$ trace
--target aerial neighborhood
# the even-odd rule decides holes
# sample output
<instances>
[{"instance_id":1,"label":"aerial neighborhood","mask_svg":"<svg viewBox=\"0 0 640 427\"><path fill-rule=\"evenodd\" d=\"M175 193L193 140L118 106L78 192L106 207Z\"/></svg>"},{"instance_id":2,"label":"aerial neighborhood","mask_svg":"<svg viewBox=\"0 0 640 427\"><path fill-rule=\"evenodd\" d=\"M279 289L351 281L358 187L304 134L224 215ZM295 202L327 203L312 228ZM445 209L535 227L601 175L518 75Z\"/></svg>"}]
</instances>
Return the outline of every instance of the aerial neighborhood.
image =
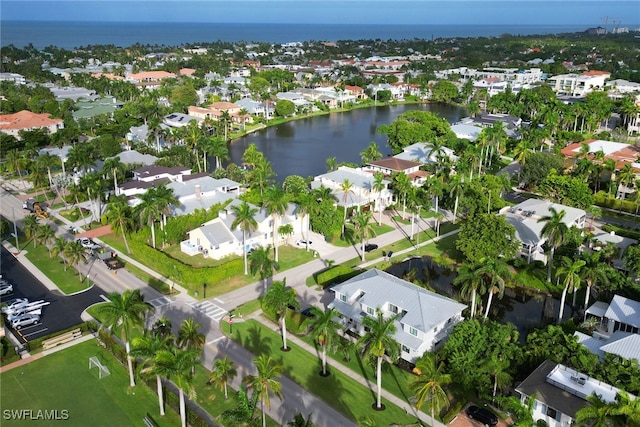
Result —
<instances>
[{"instance_id":1,"label":"aerial neighborhood","mask_svg":"<svg viewBox=\"0 0 640 427\"><path fill-rule=\"evenodd\" d=\"M640 81L637 33L584 33L543 36L271 43L202 43L177 46L90 46L74 49L3 46L0 79L1 232L3 241L0 286L2 313L1 395L4 420L22 419L21 408L85 425L85 413L111 413L110 425L339 426L427 425L432 426L640 426ZM45 378L61 390L40 390ZM68 391L78 397L54 400Z\"/></svg>"}]
</instances>

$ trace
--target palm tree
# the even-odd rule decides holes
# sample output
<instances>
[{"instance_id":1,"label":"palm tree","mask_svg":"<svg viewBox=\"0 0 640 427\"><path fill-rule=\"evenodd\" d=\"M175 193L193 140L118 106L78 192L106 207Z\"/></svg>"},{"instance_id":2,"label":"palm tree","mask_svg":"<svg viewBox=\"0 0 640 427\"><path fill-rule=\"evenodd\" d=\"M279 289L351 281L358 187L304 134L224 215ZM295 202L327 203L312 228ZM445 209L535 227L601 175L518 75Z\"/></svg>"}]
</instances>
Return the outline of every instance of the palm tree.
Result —
<instances>
[{"instance_id":1,"label":"palm tree","mask_svg":"<svg viewBox=\"0 0 640 427\"><path fill-rule=\"evenodd\" d=\"M263 303L266 308L272 311L277 315L279 323L281 323L281 327L283 342L283 351L288 351L286 331L286 316L290 306L297 308L299 308L299 304L296 298L296 293L295 289L286 287L286 279L274 282L270 288L268 289L263 298Z\"/></svg>"},{"instance_id":2,"label":"palm tree","mask_svg":"<svg viewBox=\"0 0 640 427\"><path fill-rule=\"evenodd\" d=\"M476 300L476 293L484 294L486 292L485 283L479 272L483 265L466 262L458 267L458 274L453 283L455 285L461 285L461 296L464 298L468 298L469 294L471 295L471 308L470 317L473 318L475 314Z\"/></svg>"},{"instance_id":3,"label":"palm tree","mask_svg":"<svg viewBox=\"0 0 640 427\"><path fill-rule=\"evenodd\" d=\"M262 415L262 426L266 427L266 409L270 409L270 394L272 393L282 400L282 386L280 382L275 379L275 377L280 377L283 369L282 365L275 364L269 356L262 354L254 360L257 370L257 375L248 375L243 380L249 389L253 389L259 398L261 403Z\"/></svg>"},{"instance_id":4,"label":"palm tree","mask_svg":"<svg viewBox=\"0 0 640 427\"><path fill-rule=\"evenodd\" d=\"M558 211L554 208L550 206L549 210L551 214L540 218L536 221L545 223L541 230L541 236L547 238L547 244L549 248L548 270L547 281L551 283L551 275L553 260L555 249L562 245L565 241L568 231L568 227L563 221L566 212L564 210Z\"/></svg>"},{"instance_id":5,"label":"palm tree","mask_svg":"<svg viewBox=\"0 0 640 427\"><path fill-rule=\"evenodd\" d=\"M67 261L64 255L66 246L71 242L61 236L55 238L53 245L51 249L50 254L52 258L59 255L63 255L64 269L66 272L67 268Z\"/></svg>"},{"instance_id":6,"label":"palm tree","mask_svg":"<svg viewBox=\"0 0 640 427\"><path fill-rule=\"evenodd\" d=\"M110 329L121 330L121 337L125 344L131 387L135 386L130 349L129 337L132 329L143 326L147 312L153 311L153 307L145 302L139 288L134 290L127 290L121 294L115 292L108 295L109 303L99 306L98 311L104 320L103 325Z\"/></svg>"},{"instance_id":7,"label":"palm tree","mask_svg":"<svg viewBox=\"0 0 640 427\"><path fill-rule=\"evenodd\" d=\"M330 172L334 171L336 170L338 166L337 162L336 157L330 157L326 159L326 163L327 171Z\"/></svg>"},{"instance_id":8,"label":"palm tree","mask_svg":"<svg viewBox=\"0 0 640 427\"><path fill-rule=\"evenodd\" d=\"M152 327L151 331L153 336L161 338L169 338L174 339L172 328L172 322L168 317L163 315L156 321Z\"/></svg>"},{"instance_id":9,"label":"palm tree","mask_svg":"<svg viewBox=\"0 0 640 427\"><path fill-rule=\"evenodd\" d=\"M403 203L403 211L402 218L404 221L406 214L406 207L407 195L412 191L412 185L410 180L408 176L404 173L397 173L394 178L395 184L395 190L402 195Z\"/></svg>"},{"instance_id":10,"label":"palm tree","mask_svg":"<svg viewBox=\"0 0 640 427\"><path fill-rule=\"evenodd\" d=\"M315 427L315 425L312 421L312 413L308 414L306 420L303 414L299 413L295 414L295 415L293 420L287 423L287 427Z\"/></svg>"},{"instance_id":11,"label":"palm tree","mask_svg":"<svg viewBox=\"0 0 640 427\"><path fill-rule=\"evenodd\" d=\"M231 229L234 230L239 227L242 231L242 239L244 263L244 274L248 275L247 254L246 239L247 233L251 234L256 230L258 226L254 216L258 212L258 208L253 208L248 203L243 201L239 205L235 205L231 208L235 215L235 218L231 225Z\"/></svg>"},{"instance_id":12,"label":"palm tree","mask_svg":"<svg viewBox=\"0 0 640 427\"><path fill-rule=\"evenodd\" d=\"M335 320L338 316L338 311L334 308L328 308L323 311L315 307L310 310L314 316L311 321L310 327L312 337L318 340L319 345L322 347L322 367L321 376L327 376L327 348L332 348L334 343L338 338L337 330L341 327Z\"/></svg>"},{"instance_id":13,"label":"palm tree","mask_svg":"<svg viewBox=\"0 0 640 427\"><path fill-rule=\"evenodd\" d=\"M297 201L298 209L298 213L301 218L301 233L302 237L306 240L306 251L309 251L309 238L308 240L310 225L310 215L313 208L317 203L316 199L312 193L303 193L298 197ZM307 221L305 223L304 218L307 217Z\"/></svg>"},{"instance_id":14,"label":"palm tree","mask_svg":"<svg viewBox=\"0 0 640 427\"><path fill-rule=\"evenodd\" d=\"M228 400L228 383L234 379L237 375L237 372L232 361L226 356L224 358L215 360L213 366L213 370L209 378L209 383L213 383L219 386L222 392L224 390L225 400Z\"/></svg>"},{"instance_id":15,"label":"palm tree","mask_svg":"<svg viewBox=\"0 0 640 427\"><path fill-rule=\"evenodd\" d=\"M39 218L34 214L29 214L23 218L22 227L23 231L28 239L34 237L34 248L36 243L35 241L35 237L37 233L40 226L39 222Z\"/></svg>"},{"instance_id":16,"label":"palm tree","mask_svg":"<svg viewBox=\"0 0 640 427\"><path fill-rule=\"evenodd\" d=\"M183 320L180 326L178 334L177 344L181 349L202 351L205 343L205 335L199 331L201 325L192 318Z\"/></svg>"},{"instance_id":17,"label":"palm tree","mask_svg":"<svg viewBox=\"0 0 640 427\"><path fill-rule=\"evenodd\" d=\"M125 246L128 254L132 254L126 237L127 232L133 227L133 223L131 211L125 196L118 196L116 197L111 197L107 209L107 217L110 225L115 228L119 228L122 234Z\"/></svg>"},{"instance_id":18,"label":"palm tree","mask_svg":"<svg viewBox=\"0 0 640 427\"><path fill-rule=\"evenodd\" d=\"M185 390L191 399L195 397L195 391L192 385L192 370L199 362L199 350L185 350L175 347L168 349L159 350L154 357L151 365L143 370L144 374L157 375L166 378L171 381L174 381L179 391L179 395L181 422L182 427L186 427L186 411L184 395Z\"/></svg>"},{"instance_id":19,"label":"palm tree","mask_svg":"<svg viewBox=\"0 0 640 427\"><path fill-rule=\"evenodd\" d=\"M385 319L381 310L378 308L376 317L364 317L362 324L366 332L358 341L358 345L361 349L363 357L367 360L376 359L377 399L375 408L382 411L384 408L381 403L382 364L385 354L392 360L397 359L399 352L399 343L392 338L396 331L395 321L399 316L397 315Z\"/></svg>"},{"instance_id":20,"label":"palm tree","mask_svg":"<svg viewBox=\"0 0 640 427\"><path fill-rule=\"evenodd\" d=\"M627 392L620 390L616 396L614 414L625 417L625 421L631 426L640 426L640 397L632 398Z\"/></svg>"},{"instance_id":21,"label":"palm tree","mask_svg":"<svg viewBox=\"0 0 640 427\"><path fill-rule=\"evenodd\" d=\"M369 211L362 211L353 216L354 232L354 240L359 240L361 243L361 259L363 263L365 260L365 242L369 240L370 238L375 236L375 230L372 225L370 221L373 214Z\"/></svg>"},{"instance_id":22,"label":"palm tree","mask_svg":"<svg viewBox=\"0 0 640 427\"><path fill-rule=\"evenodd\" d=\"M340 185L340 189L342 193L342 201L344 210L344 214L342 228L342 234L344 237L347 212L348 208L347 203L348 199L350 199L353 192L353 185L349 179L345 179Z\"/></svg>"},{"instance_id":23,"label":"palm tree","mask_svg":"<svg viewBox=\"0 0 640 427\"><path fill-rule=\"evenodd\" d=\"M492 355L486 363L483 369L494 379L493 383L492 402L495 401L498 386L504 387L506 385L511 381L511 377L506 370L508 369L510 364L508 360L503 360L501 356Z\"/></svg>"},{"instance_id":24,"label":"palm tree","mask_svg":"<svg viewBox=\"0 0 640 427\"><path fill-rule=\"evenodd\" d=\"M586 308L587 310L592 287L597 283L608 284L609 282L607 271L607 265L600 262L601 252L590 252L586 251L581 254L582 260L585 260L585 267L580 271L581 277L585 280L587 287L585 294L585 301L584 303L585 315L586 320Z\"/></svg>"},{"instance_id":25,"label":"palm tree","mask_svg":"<svg viewBox=\"0 0 640 427\"><path fill-rule=\"evenodd\" d=\"M272 225L273 241L275 252L275 262L279 262L278 253L279 240L278 237L278 224L282 217L287 212L288 204L285 192L277 187L273 186L267 189L263 202L263 207L266 208L267 212L272 218Z\"/></svg>"},{"instance_id":26,"label":"palm tree","mask_svg":"<svg viewBox=\"0 0 640 427\"><path fill-rule=\"evenodd\" d=\"M493 295L497 294L499 299L501 299L504 292L506 279L507 280L511 278L511 272L506 262L501 259L485 258L480 260L480 266L478 273L483 279L487 288L486 288L489 295L484 318L487 318L491 306Z\"/></svg>"},{"instance_id":27,"label":"palm tree","mask_svg":"<svg viewBox=\"0 0 640 427\"><path fill-rule=\"evenodd\" d=\"M558 277L565 277L562 281L563 286L563 290L560 304L559 323L562 321L564 307L567 291L569 290L573 291L579 287L581 279L580 273L586 262L583 260L572 260L570 257L562 256L562 265L557 270Z\"/></svg>"},{"instance_id":28,"label":"palm tree","mask_svg":"<svg viewBox=\"0 0 640 427\"><path fill-rule=\"evenodd\" d=\"M444 372L445 367L443 362L439 361L436 355L432 353L427 353L416 363L415 370L419 374L414 378L410 386L415 392L415 407L419 410L426 401L431 413L432 425L435 425L435 412L439 413L450 405L446 392L442 389L452 382L451 375Z\"/></svg>"},{"instance_id":29,"label":"palm tree","mask_svg":"<svg viewBox=\"0 0 640 427\"><path fill-rule=\"evenodd\" d=\"M151 189L139 196L141 203L136 208L138 216L143 223L147 223L151 227L152 243L152 247L156 249L155 227L155 223L161 216L161 209L155 196L155 192Z\"/></svg>"},{"instance_id":30,"label":"palm tree","mask_svg":"<svg viewBox=\"0 0 640 427\"><path fill-rule=\"evenodd\" d=\"M460 173L455 175L451 176L447 187L449 192L449 196L454 198L454 208L453 212L454 222L457 217L458 210L460 197L464 194L464 187L465 185L464 178Z\"/></svg>"},{"instance_id":31,"label":"palm tree","mask_svg":"<svg viewBox=\"0 0 640 427\"><path fill-rule=\"evenodd\" d=\"M372 186L372 190L377 193L378 197L378 210L379 212L378 225L381 226L383 209L382 204L382 191L386 189L388 185L384 181L384 173L377 171L374 175L374 180Z\"/></svg>"},{"instance_id":32,"label":"palm tree","mask_svg":"<svg viewBox=\"0 0 640 427\"><path fill-rule=\"evenodd\" d=\"M73 267L76 267L82 260L85 264L87 262L86 249L82 246L80 242L76 241L72 241L65 245L64 254L69 264ZM80 270L76 268L81 283L83 279Z\"/></svg>"},{"instance_id":33,"label":"palm tree","mask_svg":"<svg viewBox=\"0 0 640 427\"><path fill-rule=\"evenodd\" d=\"M576 416L576 425L580 426L584 425L594 427L612 427L616 424L614 419L615 415L615 407L609 404L600 397L601 396L594 393L586 398L590 404L577 411Z\"/></svg>"},{"instance_id":34,"label":"palm tree","mask_svg":"<svg viewBox=\"0 0 640 427\"><path fill-rule=\"evenodd\" d=\"M265 247L259 247L254 249L249 256L249 266L251 274L254 275L258 274L263 284L265 293L267 290L268 278L273 276L275 271L279 270L279 263L269 257L271 252L270 246Z\"/></svg>"},{"instance_id":35,"label":"palm tree","mask_svg":"<svg viewBox=\"0 0 640 427\"><path fill-rule=\"evenodd\" d=\"M162 337L151 334L146 331L142 337L137 337L132 339L132 344L131 355L134 357L141 357L144 361L143 365L151 366L154 358L157 352L171 348L173 344L173 337ZM161 375L155 374L156 380L157 392L159 401L160 415L165 416L162 380Z\"/></svg>"},{"instance_id":36,"label":"palm tree","mask_svg":"<svg viewBox=\"0 0 640 427\"><path fill-rule=\"evenodd\" d=\"M51 251L49 244L54 240L55 236L55 232L50 224L42 224L38 229L35 237L33 242L37 241L43 244L48 248L49 252L50 259L52 258Z\"/></svg>"},{"instance_id":37,"label":"palm tree","mask_svg":"<svg viewBox=\"0 0 640 427\"><path fill-rule=\"evenodd\" d=\"M203 152L203 156L205 160L205 171L207 170L206 163L206 159L208 154L212 155L215 159L215 168L219 170L222 166L222 161L229 158L229 154L227 145L226 141L222 138L218 136L211 136L203 143L202 148Z\"/></svg>"},{"instance_id":38,"label":"palm tree","mask_svg":"<svg viewBox=\"0 0 640 427\"><path fill-rule=\"evenodd\" d=\"M383 157L382 153L379 150L377 145L375 141L371 141L367 147L361 154L362 165L365 166L370 163L374 161L379 160Z\"/></svg>"},{"instance_id":39,"label":"palm tree","mask_svg":"<svg viewBox=\"0 0 640 427\"><path fill-rule=\"evenodd\" d=\"M48 152L39 155L36 161L37 166L42 167L46 169L50 188L53 187L53 181L51 172L51 168L61 163L61 161L59 157Z\"/></svg>"}]
</instances>

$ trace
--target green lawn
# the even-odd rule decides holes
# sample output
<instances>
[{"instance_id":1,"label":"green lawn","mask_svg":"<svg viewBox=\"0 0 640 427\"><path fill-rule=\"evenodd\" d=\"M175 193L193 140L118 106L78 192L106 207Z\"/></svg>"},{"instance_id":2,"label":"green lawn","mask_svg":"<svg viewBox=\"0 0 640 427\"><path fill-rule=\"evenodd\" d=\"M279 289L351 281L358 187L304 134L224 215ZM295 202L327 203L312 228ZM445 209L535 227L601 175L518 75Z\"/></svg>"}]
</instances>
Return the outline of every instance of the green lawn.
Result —
<instances>
[{"instance_id":1,"label":"green lawn","mask_svg":"<svg viewBox=\"0 0 640 427\"><path fill-rule=\"evenodd\" d=\"M41 244L34 247L32 239L27 241L21 241L20 246L21 249L27 251L26 257L34 264L50 279L55 283L62 292L68 295L87 289L92 283L83 277L83 281L81 283L77 270L69 265L65 271L64 263L61 257L50 258L48 248Z\"/></svg>"},{"instance_id":2,"label":"green lawn","mask_svg":"<svg viewBox=\"0 0 640 427\"><path fill-rule=\"evenodd\" d=\"M277 362L284 366L283 373L304 388L322 399L344 415L354 420L359 420L364 417L375 419L377 425L386 425L397 424L404 425L416 422L415 418L406 414L404 410L382 399L386 407L386 411L378 412L371 408L376 398L374 381L372 391L336 369L331 370L331 375L327 377L320 376L321 364L318 358L295 345L289 344L291 351L287 352L281 352L282 343L280 335L254 320L234 323L233 339L240 342L243 346L257 356L264 353L269 355ZM220 323L223 330L228 334L230 326L226 323Z\"/></svg>"},{"instance_id":3,"label":"green lawn","mask_svg":"<svg viewBox=\"0 0 640 427\"><path fill-rule=\"evenodd\" d=\"M168 408L166 416L160 418L157 397L144 383L129 389L127 369L121 365L104 349L94 339L77 345L1 374L0 379L2 385L0 393L3 410L49 410L68 411L68 420L39 422L43 425L86 426L120 426L143 425L142 420L148 412L160 426L172 426L179 425L179 416ZM112 372L109 376L99 379L97 367L89 370L88 359L95 356ZM38 423L31 420L13 421L3 420L3 426L26 426Z\"/></svg>"}]
</instances>

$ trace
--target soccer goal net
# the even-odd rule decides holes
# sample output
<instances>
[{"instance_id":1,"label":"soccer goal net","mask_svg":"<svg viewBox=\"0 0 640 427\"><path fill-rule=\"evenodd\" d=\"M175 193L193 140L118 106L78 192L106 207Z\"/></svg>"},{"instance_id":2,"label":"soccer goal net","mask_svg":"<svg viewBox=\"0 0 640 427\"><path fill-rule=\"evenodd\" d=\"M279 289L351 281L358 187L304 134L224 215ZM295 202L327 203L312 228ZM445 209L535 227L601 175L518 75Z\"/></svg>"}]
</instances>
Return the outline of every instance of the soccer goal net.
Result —
<instances>
[{"instance_id":1,"label":"soccer goal net","mask_svg":"<svg viewBox=\"0 0 640 427\"><path fill-rule=\"evenodd\" d=\"M99 372L99 378L102 379L102 378L110 375L111 374L108 368L101 363L97 357L90 357L89 360L89 369L94 368L92 367L97 367Z\"/></svg>"}]
</instances>

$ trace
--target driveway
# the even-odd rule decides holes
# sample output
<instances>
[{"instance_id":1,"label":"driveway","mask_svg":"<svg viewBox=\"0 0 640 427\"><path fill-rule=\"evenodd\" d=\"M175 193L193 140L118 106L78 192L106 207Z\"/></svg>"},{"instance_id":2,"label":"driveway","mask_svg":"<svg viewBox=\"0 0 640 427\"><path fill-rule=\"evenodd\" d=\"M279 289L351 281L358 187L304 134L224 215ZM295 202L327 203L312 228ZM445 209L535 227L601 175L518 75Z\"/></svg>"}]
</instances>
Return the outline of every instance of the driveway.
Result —
<instances>
[{"instance_id":1,"label":"driveway","mask_svg":"<svg viewBox=\"0 0 640 427\"><path fill-rule=\"evenodd\" d=\"M466 413L467 408L472 405L470 403L465 406L447 426L450 427L482 427L485 425L480 422L469 418ZM510 418L506 421L502 419L498 418L498 422L497 427L508 427L510 424Z\"/></svg>"}]
</instances>

